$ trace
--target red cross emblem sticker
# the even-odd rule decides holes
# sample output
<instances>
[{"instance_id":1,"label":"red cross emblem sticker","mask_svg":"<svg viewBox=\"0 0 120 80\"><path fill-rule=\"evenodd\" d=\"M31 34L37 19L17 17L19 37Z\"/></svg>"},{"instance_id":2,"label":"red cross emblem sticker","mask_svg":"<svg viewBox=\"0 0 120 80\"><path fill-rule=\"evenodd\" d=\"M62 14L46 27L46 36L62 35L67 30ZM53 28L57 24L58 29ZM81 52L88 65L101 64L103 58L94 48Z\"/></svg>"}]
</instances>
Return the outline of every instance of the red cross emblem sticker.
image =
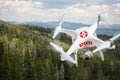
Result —
<instances>
[{"instance_id":1,"label":"red cross emblem sticker","mask_svg":"<svg viewBox=\"0 0 120 80\"><path fill-rule=\"evenodd\" d=\"M83 38L87 37L88 36L88 32L87 31L84 31L80 32L80 37Z\"/></svg>"}]
</instances>

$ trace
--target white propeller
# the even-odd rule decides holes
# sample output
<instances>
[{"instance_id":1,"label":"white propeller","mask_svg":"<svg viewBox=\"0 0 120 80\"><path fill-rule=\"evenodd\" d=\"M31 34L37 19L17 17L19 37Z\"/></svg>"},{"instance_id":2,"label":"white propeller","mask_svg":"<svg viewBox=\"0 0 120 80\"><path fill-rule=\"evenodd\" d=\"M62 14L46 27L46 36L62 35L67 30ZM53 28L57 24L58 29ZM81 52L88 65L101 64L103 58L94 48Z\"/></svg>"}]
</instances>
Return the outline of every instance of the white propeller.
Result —
<instances>
[{"instance_id":1,"label":"white propeller","mask_svg":"<svg viewBox=\"0 0 120 80\"><path fill-rule=\"evenodd\" d=\"M120 34L119 34L115 36L110 39L102 44L97 48L93 51L94 53L98 51L100 51L104 49L108 49L116 46L112 45L113 41L120 37Z\"/></svg>"}]
</instances>

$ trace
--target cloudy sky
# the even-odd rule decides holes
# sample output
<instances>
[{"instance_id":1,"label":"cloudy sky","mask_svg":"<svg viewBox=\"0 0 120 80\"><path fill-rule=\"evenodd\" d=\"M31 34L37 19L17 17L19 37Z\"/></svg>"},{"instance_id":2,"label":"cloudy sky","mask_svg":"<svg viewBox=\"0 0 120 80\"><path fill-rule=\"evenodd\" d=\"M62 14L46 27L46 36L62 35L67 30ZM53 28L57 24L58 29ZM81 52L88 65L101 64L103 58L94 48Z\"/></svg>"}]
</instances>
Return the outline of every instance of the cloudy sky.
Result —
<instances>
[{"instance_id":1,"label":"cloudy sky","mask_svg":"<svg viewBox=\"0 0 120 80\"><path fill-rule=\"evenodd\" d=\"M62 15L65 15L64 19L65 21L78 22L87 23L91 23L95 22L97 18L97 14L102 14L105 18L109 19L112 23L117 24L115 23L120 24L120 0L0 0L0 18L1 20L10 21L17 21L21 22L28 21L40 21L44 22L53 21L58 21Z\"/></svg>"}]
</instances>

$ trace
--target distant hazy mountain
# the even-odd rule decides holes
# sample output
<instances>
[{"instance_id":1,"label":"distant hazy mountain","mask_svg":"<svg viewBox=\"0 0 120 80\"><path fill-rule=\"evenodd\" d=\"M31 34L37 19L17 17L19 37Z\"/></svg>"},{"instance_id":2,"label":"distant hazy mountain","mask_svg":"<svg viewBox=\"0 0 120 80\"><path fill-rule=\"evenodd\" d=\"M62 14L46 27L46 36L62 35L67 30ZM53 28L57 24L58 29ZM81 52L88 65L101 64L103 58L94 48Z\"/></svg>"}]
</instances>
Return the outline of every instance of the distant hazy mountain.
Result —
<instances>
[{"instance_id":1,"label":"distant hazy mountain","mask_svg":"<svg viewBox=\"0 0 120 80\"><path fill-rule=\"evenodd\" d=\"M54 28L59 24L56 22L43 22L33 21L31 22L21 22L22 24L26 24L30 25L39 26L53 28ZM63 27L67 28L74 29L85 26L90 26L87 24L80 23L70 22L63 22ZM7 20L8 23L15 24L20 24L20 22L8 21Z\"/></svg>"},{"instance_id":2,"label":"distant hazy mountain","mask_svg":"<svg viewBox=\"0 0 120 80\"><path fill-rule=\"evenodd\" d=\"M0 20L0 23L9 24L9 23L2 20Z\"/></svg>"},{"instance_id":3,"label":"distant hazy mountain","mask_svg":"<svg viewBox=\"0 0 120 80\"><path fill-rule=\"evenodd\" d=\"M19 24L19 22L11 21L5 21L11 24Z\"/></svg>"},{"instance_id":4,"label":"distant hazy mountain","mask_svg":"<svg viewBox=\"0 0 120 80\"><path fill-rule=\"evenodd\" d=\"M120 24L112 24L114 25L109 26L111 25L103 25L99 26L96 32L98 34L106 34L111 35L120 33ZM40 22L36 21L28 22L24 22L20 23L12 21L8 21L8 23L15 24L24 24L36 26L40 26L45 27L54 28L59 24L56 22ZM63 27L69 29L76 29L82 27L88 27L91 25L89 24L78 23L72 22L63 22Z\"/></svg>"}]
</instances>

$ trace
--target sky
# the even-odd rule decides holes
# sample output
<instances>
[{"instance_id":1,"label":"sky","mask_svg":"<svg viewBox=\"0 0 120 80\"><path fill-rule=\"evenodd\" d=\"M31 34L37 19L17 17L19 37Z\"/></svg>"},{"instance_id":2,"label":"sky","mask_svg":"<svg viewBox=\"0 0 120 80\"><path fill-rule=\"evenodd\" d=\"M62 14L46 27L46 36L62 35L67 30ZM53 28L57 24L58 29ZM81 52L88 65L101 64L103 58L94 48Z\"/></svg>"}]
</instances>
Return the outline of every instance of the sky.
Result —
<instances>
[{"instance_id":1,"label":"sky","mask_svg":"<svg viewBox=\"0 0 120 80\"><path fill-rule=\"evenodd\" d=\"M19 22L34 21L46 22L55 21L59 21L62 15L63 16L64 14L64 21L75 22L82 23L86 23L90 24L95 22L97 19L97 15L100 14L105 18L109 20L114 24L120 24L120 0L0 0L0 19L6 21L15 21Z\"/></svg>"}]
</instances>

